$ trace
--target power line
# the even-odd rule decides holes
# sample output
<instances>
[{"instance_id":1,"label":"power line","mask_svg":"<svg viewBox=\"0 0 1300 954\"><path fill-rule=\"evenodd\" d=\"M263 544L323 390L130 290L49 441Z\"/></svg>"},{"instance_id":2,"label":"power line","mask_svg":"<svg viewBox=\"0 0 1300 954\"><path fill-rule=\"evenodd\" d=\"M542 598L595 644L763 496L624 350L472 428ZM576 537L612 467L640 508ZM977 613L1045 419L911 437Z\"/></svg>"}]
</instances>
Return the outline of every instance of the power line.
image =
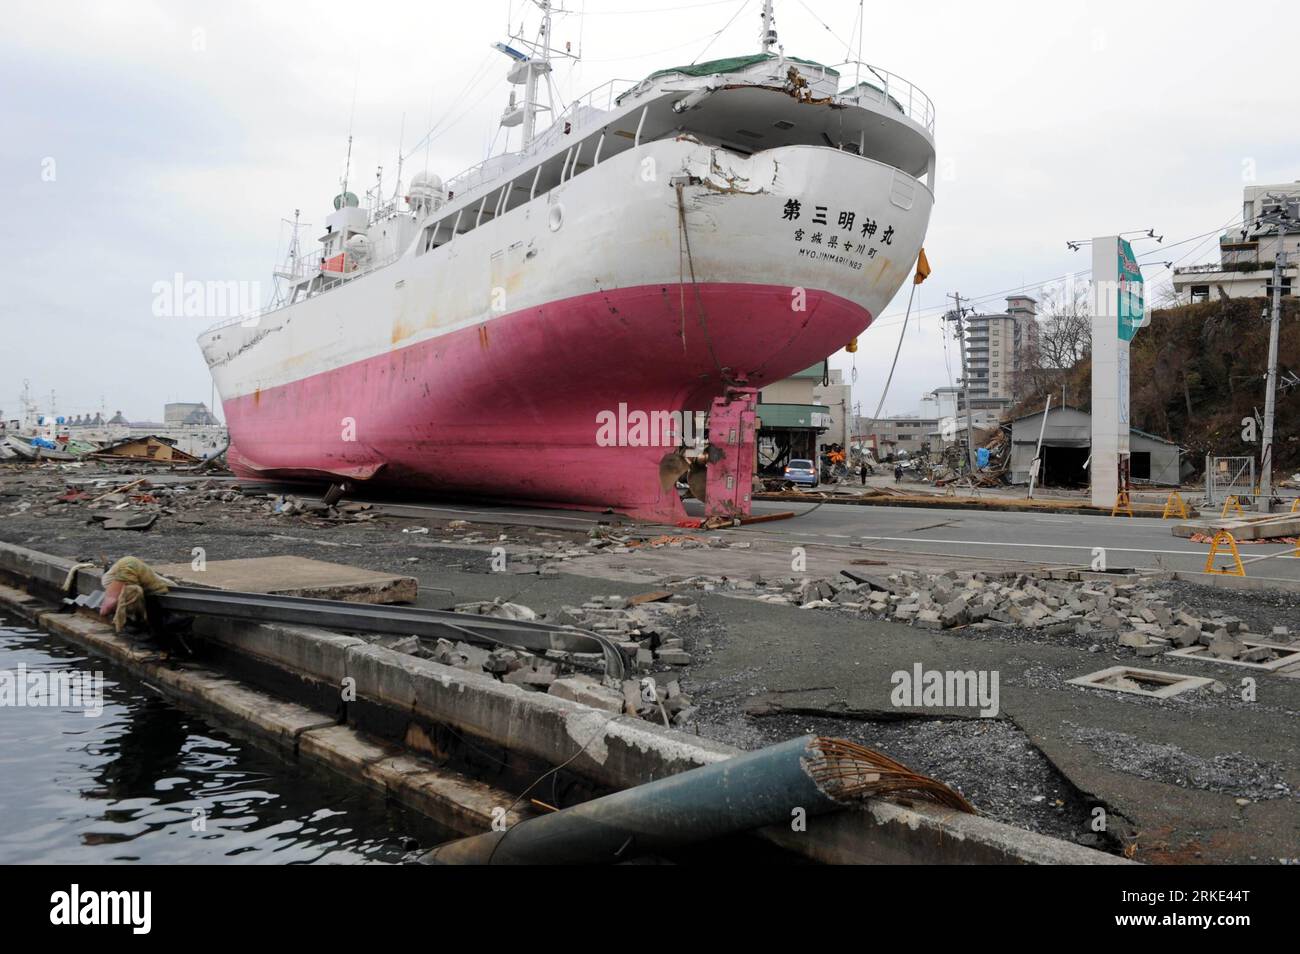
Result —
<instances>
[{"instance_id":1,"label":"power line","mask_svg":"<svg viewBox=\"0 0 1300 954\"><path fill-rule=\"evenodd\" d=\"M803 0L799 0L800 4L838 43L842 44L851 49L852 45L851 42L846 42L835 33L828 24L819 17Z\"/></svg>"},{"instance_id":2,"label":"power line","mask_svg":"<svg viewBox=\"0 0 1300 954\"><path fill-rule=\"evenodd\" d=\"M447 119L461 102L464 96L485 77L495 57L495 52L488 54L480 63L478 68L465 85L452 99L450 104L438 121L433 123L426 133L403 158L404 160L409 158L432 141L436 134L440 134L452 127L444 125Z\"/></svg>"},{"instance_id":3,"label":"power line","mask_svg":"<svg viewBox=\"0 0 1300 954\"><path fill-rule=\"evenodd\" d=\"M594 58L586 58L581 62L592 63L623 62L657 56L688 47L693 47L702 40L717 38L718 33L709 33L692 39L668 48L642 54L624 55L615 57L592 59ZM733 0L727 0L728 4Z\"/></svg>"},{"instance_id":4,"label":"power line","mask_svg":"<svg viewBox=\"0 0 1300 954\"><path fill-rule=\"evenodd\" d=\"M724 32L731 26L748 5L751 0L742 0L741 5L723 27L713 35L706 47L691 61L693 65L698 62L718 38Z\"/></svg>"},{"instance_id":5,"label":"power line","mask_svg":"<svg viewBox=\"0 0 1300 954\"><path fill-rule=\"evenodd\" d=\"M735 0L706 0L703 2L665 7L645 8L630 10L615 10L593 11L583 14L587 16L627 15L654 13L652 14L671 12L686 9L692 10L706 7L728 5Z\"/></svg>"},{"instance_id":6,"label":"power line","mask_svg":"<svg viewBox=\"0 0 1300 954\"><path fill-rule=\"evenodd\" d=\"M1026 284L1022 283L1016 286L971 297L963 296L965 301L972 306L1004 296L1027 290L1041 291L1045 287L1074 278L1081 279L1091 275L1091 266L1087 268L1070 272L1034 283ZM1219 234L1242 221L1241 216L1235 216L1226 223L1214 230L1187 238L1139 256L1139 261L1199 239ZM947 309L946 304L917 310L913 313L918 317L927 316L941 316ZM871 326L889 327L898 324L898 314L891 315L886 313L881 315ZM1185 254L1178 262L1190 256Z\"/></svg>"}]
</instances>

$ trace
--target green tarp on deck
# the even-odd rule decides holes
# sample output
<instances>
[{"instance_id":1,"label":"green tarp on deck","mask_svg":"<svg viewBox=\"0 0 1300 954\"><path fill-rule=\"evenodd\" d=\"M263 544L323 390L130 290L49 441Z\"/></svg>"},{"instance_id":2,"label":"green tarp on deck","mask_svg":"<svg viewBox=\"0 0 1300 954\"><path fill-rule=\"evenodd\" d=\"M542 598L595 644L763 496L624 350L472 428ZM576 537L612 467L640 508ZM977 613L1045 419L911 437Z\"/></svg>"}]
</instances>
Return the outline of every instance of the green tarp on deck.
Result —
<instances>
[{"instance_id":1,"label":"green tarp on deck","mask_svg":"<svg viewBox=\"0 0 1300 954\"><path fill-rule=\"evenodd\" d=\"M725 58L694 64L659 70L649 75L648 80L671 73L677 73L689 76L707 76L717 74L735 72L765 61L778 58L773 54L760 53L744 56ZM787 61L824 70L832 75L839 76L838 71L816 62L794 57L784 57Z\"/></svg>"}]
</instances>

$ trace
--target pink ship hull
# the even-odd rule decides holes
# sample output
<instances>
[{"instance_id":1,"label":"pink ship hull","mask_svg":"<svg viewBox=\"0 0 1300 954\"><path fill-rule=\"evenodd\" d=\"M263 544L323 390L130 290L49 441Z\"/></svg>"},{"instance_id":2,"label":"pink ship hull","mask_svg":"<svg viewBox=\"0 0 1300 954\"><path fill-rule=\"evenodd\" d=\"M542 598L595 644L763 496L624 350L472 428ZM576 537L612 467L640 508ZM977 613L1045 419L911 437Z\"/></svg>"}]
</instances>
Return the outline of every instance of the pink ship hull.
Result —
<instances>
[{"instance_id":1,"label":"pink ship hull","mask_svg":"<svg viewBox=\"0 0 1300 954\"><path fill-rule=\"evenodd\" d=\"M686 516L674 489L661 488L657 467L668 446L599 446L597 415L620 407L645 411L705 410L725 386L720 368L758 388L809 366L862 332L873 318L861 306L831 293L807 290L805 311L793 311L791 288L775 286L713 283L684 288L686 319L682 318L683 289L676 285L641 286L585 295L497 317L488 322L223 403L233 442L228 457L238 475L268 477L351 477L368 484L515 502L549 502L582 509L611 509L641 519L672 523Z\"/></svg>"}]
</instances>

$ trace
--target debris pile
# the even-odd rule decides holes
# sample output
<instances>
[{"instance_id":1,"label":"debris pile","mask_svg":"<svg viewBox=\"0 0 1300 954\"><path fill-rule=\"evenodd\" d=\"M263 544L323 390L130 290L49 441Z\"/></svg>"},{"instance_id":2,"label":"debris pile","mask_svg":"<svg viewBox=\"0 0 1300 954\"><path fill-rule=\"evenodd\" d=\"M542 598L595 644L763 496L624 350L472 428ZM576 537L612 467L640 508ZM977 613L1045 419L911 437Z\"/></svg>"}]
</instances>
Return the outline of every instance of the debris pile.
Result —
<instances>
[{"instance_id":1,"label":"debris pile","mask_svg":"<svg viewBox=\"0 0 1300 954\"><path fill-rule=\"evenodd\" d=\"M842 579L800 578L730 580L724 577L678 577L672 582L712 590L725 589L769 603L794 605L804 609L836 609L926 629L943 630L967 627L985 631L1001 624L1052 637L1074 636L1091 640L1090 652L1123 646L1142 658L1197 645L1205 646L1209 656L1245 662L1269 661L1279 655L1273 648L1248 645L1261 642L1300 650L1300 635L1278 626L1268 635L1251 634L1241 619L1216 611L1200 614L1181 604L1176 606L1151 591L1149 584L1100 580L1056 579L1046 574L952 571L940 575L914 572L885 575L845 571Z\"/></svg>"},{"instance_id":2,"label":"debris pile","mask_svg":"<svg viewBox=\"0 0 1300 954\"><path fill-rule=\"evenodd\" d=\"M552 622L588 630L614 639L636 668L649 671L655 664L688 665L693 660L685 649L683 639L674 633L671 625L674 621L698 618L700 609L686 595L658 591L628 598L616 595L594 598L577 607L565 606Z\"/></svg>"},{"instance_id":3,"label":"debris pile","mask_svg":"<svg viewBox=\"0 0 1300 954\"><path fill-rule=\"evenodd\" d=\"M675 678L659 683L649 672L659 665L686 665L692 661L682 638L673 634L670 622L698 617L699 608L684 595L657 591L630 597L616 596L595 597L579 607L566 607L551 621L592 631L615 639L632 668L648 674L616 686L604 676L604 660L600 653L580 653L553 648L540 655L506 647L489 648L443 638L432 642L414 637L381 637L373 641L391 649L468 671L486 673L506 683L576 701L608 711L633 715L665 725L682 726L692 721L697 711ZM495 600L456 605L456 612L526 621L539 619L538 613L521 604Z\"/></svg>"},{"instance_id":4,"label":"debris pile","mask_svg":"<svg viewBox=\"0 0 1300 954\"><path fill-rule=\"evenodd\" d=\"M452 542L457 545L474 546L492 546L509 543L509 558L503 567L506 572L526 575L557 576L564 562L597 554L629 554L641 551L663 549L748 549L753 545L747 541L731 541L719 536L701 536L689 534L667 534L650 537L633 530L621 531L601 525L588 531L585 544L543 531L532 531L531 537L554 536L558 538L528 541L509 533L492 530L471 529L471 524L462 520L453 520L445 526L453 533ZM402 533L429 533L428 527L406 527Z\"/></svg>"},{"instance_id":5,"label":"debris pile","mask_svg":"<svg viewBox=\"0 0 1300 954\"><path fill-rule=\"evenodd\" d=\"M174 517L177 523L192 525L226 522L234 516L253 517L271 516L292 517L320 526L373 520L378 514L371 504L350 502L331 505L290 495L255 492L228 481L202 479L193 484L153 482L143 476L128 480L104 478L69 483L53 473L24 481L21 489L27 498L19 501L14 512L43 517L72 508L84 509L88 520L109 529L148 530L159 517Z\"/></svg>"}]
</instances>

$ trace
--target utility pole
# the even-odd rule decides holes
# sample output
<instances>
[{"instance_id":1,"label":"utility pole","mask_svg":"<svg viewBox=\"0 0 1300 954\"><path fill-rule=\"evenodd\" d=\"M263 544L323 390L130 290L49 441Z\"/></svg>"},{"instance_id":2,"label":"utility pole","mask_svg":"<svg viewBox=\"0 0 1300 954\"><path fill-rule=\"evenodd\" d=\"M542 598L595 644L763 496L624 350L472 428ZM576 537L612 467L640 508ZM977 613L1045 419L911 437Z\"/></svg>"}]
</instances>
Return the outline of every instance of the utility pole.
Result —
<instances>
[{"instance_id":1,"label":"utility pole","mask_svg":"<svg viewBox=\"0 0 1300 954\"><path fill-rule=\"evenodd\" d=\"M1269 200L1277 200L1258 218L1257 227L1274 223L1278 229L1278 242L1273 271L1272 305L1262 444L1261 449L1259 492L1255 507L1262 513L1271 512L1273 442L1278 353L1281 312L1281 293L1283 276L1287 263L1285 244L1287 226L1300 218L1300 200L1283 196L1270 196Z\"/></svg>"},{"instance_id":2,"label":"utility pole","mask_svg":"<svg viewBox=\"0 0 1300 954\"><path fill-rule=\"evenodd\" d=\"M967 365L967 343L964 331L964 313L961 305L962 297L959 293L950 293L948 297L954 298L955 308L945 317L955 323L956 331L961 347L962 376L961 381L966 413L967 453L967 474L973 474L974 468L973 425L969 386L969 375Z\"/></svg>"}]
</instances>

